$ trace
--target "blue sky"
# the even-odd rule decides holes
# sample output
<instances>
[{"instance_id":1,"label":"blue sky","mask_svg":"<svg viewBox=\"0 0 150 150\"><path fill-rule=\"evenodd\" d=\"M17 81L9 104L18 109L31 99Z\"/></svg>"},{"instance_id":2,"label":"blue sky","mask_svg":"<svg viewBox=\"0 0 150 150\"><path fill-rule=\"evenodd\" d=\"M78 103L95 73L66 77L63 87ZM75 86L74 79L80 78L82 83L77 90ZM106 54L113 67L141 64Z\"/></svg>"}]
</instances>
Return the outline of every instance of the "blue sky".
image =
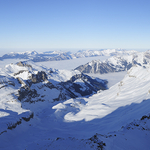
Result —
<instances>
[{"instance_id":1,"label":"blue sky","mask_svg":"<svg viewBox=\"0 0 150 150\"><path fill-rule=\"evenodd\" d=\"M114 48L137 49L150 49L150 0L0 0L0 50L8 49L13 51L17 50L32 49L71 49L89 49Z\"/></svg>"}]
</instances>

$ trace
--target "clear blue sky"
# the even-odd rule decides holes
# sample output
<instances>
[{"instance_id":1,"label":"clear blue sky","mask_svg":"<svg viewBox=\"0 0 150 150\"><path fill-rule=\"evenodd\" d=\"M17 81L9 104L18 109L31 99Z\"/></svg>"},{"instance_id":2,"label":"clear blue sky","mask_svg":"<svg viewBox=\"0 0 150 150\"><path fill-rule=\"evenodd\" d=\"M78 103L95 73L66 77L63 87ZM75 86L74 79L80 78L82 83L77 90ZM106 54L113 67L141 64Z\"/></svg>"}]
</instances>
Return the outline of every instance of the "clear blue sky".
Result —
<instances>
[{"instance_id":1,"label":"clear blue sky","mask_svg":"<svg viewBox=\"0 0 150 150\"><path fill-rule=\"evenodd\" d=\"M75 48L79 49L88 48L94 48L98 49L105 48L119 48L132 49L136 48L143 49L150 49L150 0L0 0L0 50L7 49L37 49L37 48L41 49L45 48L46 49L59 48L57 49L66 48Z\"/></svg>"}]
</instances>

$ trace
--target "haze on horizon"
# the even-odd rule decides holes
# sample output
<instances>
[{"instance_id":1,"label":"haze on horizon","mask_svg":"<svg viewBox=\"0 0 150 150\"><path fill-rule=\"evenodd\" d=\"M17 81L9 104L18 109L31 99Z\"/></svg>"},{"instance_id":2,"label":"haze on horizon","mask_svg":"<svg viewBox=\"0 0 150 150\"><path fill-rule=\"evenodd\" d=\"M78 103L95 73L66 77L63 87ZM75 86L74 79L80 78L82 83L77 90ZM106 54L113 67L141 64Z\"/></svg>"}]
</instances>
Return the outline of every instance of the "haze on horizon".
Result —
<instances>
[{"instance_id":1,"label":"haze on horizon","mask_svg":"<svg viewBox=\"0 0 150 150\"><path fill-rule=\"evenodd\" d=\"M150 10L149 8L150 4L150 0L131 0L133 1L125 0L93 0L95 1L87 0L78 0L74 1L66 0L54 0L56 1L48 0L28 0L24 1L16 0L0 0L0 21L1 19L0 38L1 43L0 46L0 54L5 53L12 51L19 52L17 51L38 50L36 51L59 50L64 49L68 50L91 49L119 48L126 49L135 49L144 50L150 49L149 37L150 33L150 20L149 18L150 14Z\"/></svg>"}]
</instances>

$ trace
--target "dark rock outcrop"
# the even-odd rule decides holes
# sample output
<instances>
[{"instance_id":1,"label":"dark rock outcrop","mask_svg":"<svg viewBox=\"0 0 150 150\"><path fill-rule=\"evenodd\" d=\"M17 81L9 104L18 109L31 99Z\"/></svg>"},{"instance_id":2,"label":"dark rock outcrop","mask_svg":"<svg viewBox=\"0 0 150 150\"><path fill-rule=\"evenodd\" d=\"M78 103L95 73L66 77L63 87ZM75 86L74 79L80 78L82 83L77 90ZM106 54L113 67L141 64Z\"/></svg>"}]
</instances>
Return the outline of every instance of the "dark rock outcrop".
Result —
<instances>
[{"instance_id":1,"label":"dark rock outcrop","mask_svg":"<svg viewBox=\"0 0 150 150\"><path fill-rule=\"evenodd\" d=\"M18 98L21 102L24 98L25 100L25 102L31 102L32 100L31 99L39 96L40 95L36 93L38 92L34 89L32 90L30 90L24 87L21 87L19 91L18 90L19 95Z\"/></svg>"},{"instance_id":2,"label":"dark rock outcrop","mask_svg":"<svg viewBox=\"0 0 150 150\"><path fill-rule=\"evenodd\" d=\"M11 130L17 127L18 124L19 126L22 122L22 120L26 121L26 122L30 121L30 119L34 117L34 113L33 112L29 114L31 115L25 117L21 117L21 119L20 119L15 123L8 123L7 126L8 126L7 129ZM5 132L7 132L6 130Z\"/></svg>"},{"instance_id":3,"label":"dark rock outcrop","mask_svg":"<svg viewBox=\"0 0 150 150\"><path fill-rule=\"evenodd\" d=\"M47 76L45 72L44 71L40 71L42 72L38 72L37 74L32 74L32 75L31 79L33 83L37 83L47 80Z\"/></svg>"},{"instance_id":4,"label":"dark rock outcrop","mask_svg":"<svg viewBox=\"0 0 150 150\"><path fill-rule=\"evenodd\" d=\"M104 149L104 146L106 146L106 143L105 143L99 139L97 135L99 135L97 134L93 136L89 139L89 140L93 142L98 144L97 149L102 150Z\"/></svg>"},{"instance_id":5,"label":"dark rock outcrop","mask_svg":"<svg viewBox=\"0 0 150 150\"><path fill-rule=\"evenodd\" d=\"M107 88L107 83L109 83L105 80L102 80L97 78L93 79L89 76L84 74L78 74L74 76L71 79L66 82L61 82L60 85L64 87L63 88L67 90L69 94L70 97L73 98L78 97L79 95L83 96L87 96L95 93L100 90L106 90ZM77 81L78 79L79 81L79 82Z\"/></svg>"}]
</instances>

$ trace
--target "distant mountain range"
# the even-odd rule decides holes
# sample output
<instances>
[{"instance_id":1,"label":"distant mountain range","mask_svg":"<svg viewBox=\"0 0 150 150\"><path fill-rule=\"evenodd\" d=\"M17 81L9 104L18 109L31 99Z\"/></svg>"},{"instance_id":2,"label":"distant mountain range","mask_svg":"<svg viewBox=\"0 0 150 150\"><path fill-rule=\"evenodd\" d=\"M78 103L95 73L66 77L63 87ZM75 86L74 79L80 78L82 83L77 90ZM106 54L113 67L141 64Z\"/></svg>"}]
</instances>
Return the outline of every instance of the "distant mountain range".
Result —
<instances>
[{"instance_id":1,"label":"distant mountain range","mask_svg":"<svg viewBox=\"0 0 150 150\"><path fill-rule=\"evenodd\" d=\"M79 58L89 57L100 56L106 56L123 55L129 55L137 52L133 50L129 51L124 50L120 49L107 49L105 50L79 50L78 52L74 53L69 52L55 51L41 52L39 53L35 51L19 52L13 52L6 54L1 57L0 56L0 60L9 59L25 59L32 60L33 62L50 61L54 61L65 60Z\"/></svg>"},{"instance_id":2,"label":"distant mountain range","mask_svg":"<svg viewBox=\"0 0 150 150\"><path fill-rule=\"evenodd\" d=\"M98 73L102 74L112 72L118 72L122 71L129 70L132 66L137 65L145 67L148 65L150 65L150 51L145 51L147 52L140 52L134 53L130 55L114 56L111 57L104 61L96 60L94 60L84 65L80 65L79 67L75 68L75 70L78 70L83 73Z\"/></svg>"}]
</instances>

